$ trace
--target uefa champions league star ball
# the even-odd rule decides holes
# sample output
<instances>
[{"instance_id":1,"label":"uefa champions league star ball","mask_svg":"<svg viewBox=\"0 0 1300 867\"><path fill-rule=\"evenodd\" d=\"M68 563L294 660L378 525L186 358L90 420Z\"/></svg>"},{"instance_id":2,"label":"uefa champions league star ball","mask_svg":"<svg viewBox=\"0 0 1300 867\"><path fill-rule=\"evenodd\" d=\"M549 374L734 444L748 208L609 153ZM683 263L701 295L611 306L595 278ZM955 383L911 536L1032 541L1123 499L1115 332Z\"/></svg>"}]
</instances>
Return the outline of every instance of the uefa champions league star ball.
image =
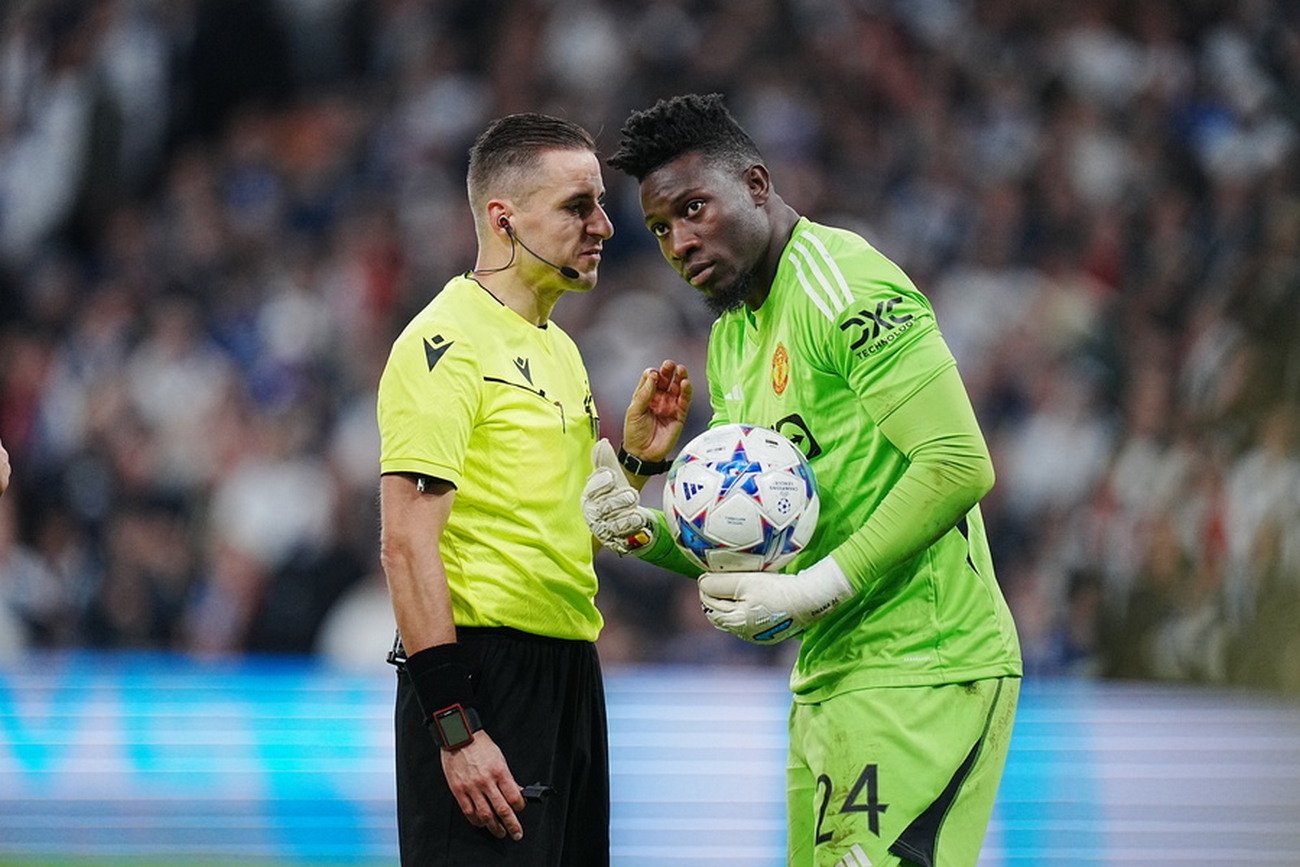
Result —
<instances>
[{"instance_id":1,"label":"uefa champions league star ball","mask_svg":"<svg viewBox=\"0 0 1300 867\"><path fill-rule=\"evenodd\" d=\"M809 462L792 442L773 430L745 424L729 424L707 430L686 444L668 471L663 508L674 540L687 557L706 571L777 571L794 558L810 541L815 531L819 512L818 490Z\"/></svg>"}]
</instances>

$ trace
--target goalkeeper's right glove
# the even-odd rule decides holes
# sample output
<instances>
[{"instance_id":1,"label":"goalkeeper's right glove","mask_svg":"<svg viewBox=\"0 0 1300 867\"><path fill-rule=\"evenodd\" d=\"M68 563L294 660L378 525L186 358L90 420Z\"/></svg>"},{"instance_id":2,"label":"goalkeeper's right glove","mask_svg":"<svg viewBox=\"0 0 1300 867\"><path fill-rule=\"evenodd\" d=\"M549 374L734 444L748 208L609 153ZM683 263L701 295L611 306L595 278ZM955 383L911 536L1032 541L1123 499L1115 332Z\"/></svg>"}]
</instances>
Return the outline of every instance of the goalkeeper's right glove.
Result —
<instances>
[{"instance_id":1,"label":"goalkeeper's right glove","mask_svg":"<svg viewBox=\"0 0 1300 867\"><path fill-rule=\"evenodd\" d=\"M591 531L602 545L622 555L647 547L653 540L654 516L649 510L641 506L639 492L627 481L613 448L607 439L602 438L593 446L592 455L594 468L581 495L581 505L584 517Z\"/></svg>"},{"instance_id":2,"label":"goalkeeper's right glove","mask_svg":"<svg viewBox=\"0 0 1300 867\"><path fill-rule=\"evenodd\" d=\"M752 643L771 644L799 634L853 595L854 590L843 570L831 556L827 556L795 574L760 572L705 572L698 580L699 597L703 611L714 626Z\"/></svg>"}]
</instances>

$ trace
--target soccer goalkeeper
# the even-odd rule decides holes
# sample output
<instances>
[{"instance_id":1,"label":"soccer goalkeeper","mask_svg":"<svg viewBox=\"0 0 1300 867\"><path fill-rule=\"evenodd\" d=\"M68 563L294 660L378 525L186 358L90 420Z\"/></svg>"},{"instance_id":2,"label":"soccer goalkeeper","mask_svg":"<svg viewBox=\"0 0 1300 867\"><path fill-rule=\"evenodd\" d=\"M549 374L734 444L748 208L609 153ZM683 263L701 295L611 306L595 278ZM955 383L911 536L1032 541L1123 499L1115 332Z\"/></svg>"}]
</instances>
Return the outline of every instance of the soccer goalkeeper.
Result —
<instances>
[{"instance_id":1,"label":"soccer goalkeeper","mask_svg":"<svg viewBox=\"0 0 1300 867\"><path fill-rule=\"evenodd\" d=\"M629 117L610 165L637 178L645 221L669 264L703 296L718 316L709 339L706 370L714 425L736 421L774 428L801 446L815 471L823 503L816 535L788 573L706 573L698 578L701 606L714 625L749 641L778 641L798 635L801 642L791 678L788 773L789 864L795 867L846 865L976 865L1009 746L1022 666L1012 617L996 582L978 503L994 482L990 457L961 378L927 300L900 269L858 235L804 219L779 197L760 153L717 95L666 99ZM583 496L588 524L605 545L686 574L699 574L674 547L661 514L643 508L606 451L598 459ZM651 424L627 424L623 434L621 467L645 474L664 468L637 460L662 453L639 438ZM628 410L628 422L654 415L639 388Z\"/></svg>"}]
</instances>

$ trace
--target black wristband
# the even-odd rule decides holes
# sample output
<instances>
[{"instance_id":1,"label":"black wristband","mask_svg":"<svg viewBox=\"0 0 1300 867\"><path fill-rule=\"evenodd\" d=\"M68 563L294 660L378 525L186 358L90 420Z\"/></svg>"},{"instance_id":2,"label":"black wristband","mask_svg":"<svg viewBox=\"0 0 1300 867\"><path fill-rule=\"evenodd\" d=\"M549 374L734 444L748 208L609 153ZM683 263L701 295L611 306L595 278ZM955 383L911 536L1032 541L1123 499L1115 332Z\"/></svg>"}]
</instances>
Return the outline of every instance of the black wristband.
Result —
<instances>
[{"instance_id":1,"label":"black wristband","mask_svg":"<svg viewBox=\"0 0 1300 867\"><path fill-rule=\"evenodd\" d=\"M409 656L403 665L406 673L410 678L427 725L432 721L434 714L453 706L469 709L477 709L477 703L464 650L457 642L427 648Z\"/></svg>"},{"instance_id":2,"label":"black wristband","mask_svg":"<svg viewBox=\"0 0 1300 867\"><path fill-rule=\"evenodd\" d=\"M617 457L620 464L635 475L644 476L651 476L665 472L672 466L672 461L668 460L653 462L640 459L629 454L620 446Z\"/></svg>"}]
</instances>

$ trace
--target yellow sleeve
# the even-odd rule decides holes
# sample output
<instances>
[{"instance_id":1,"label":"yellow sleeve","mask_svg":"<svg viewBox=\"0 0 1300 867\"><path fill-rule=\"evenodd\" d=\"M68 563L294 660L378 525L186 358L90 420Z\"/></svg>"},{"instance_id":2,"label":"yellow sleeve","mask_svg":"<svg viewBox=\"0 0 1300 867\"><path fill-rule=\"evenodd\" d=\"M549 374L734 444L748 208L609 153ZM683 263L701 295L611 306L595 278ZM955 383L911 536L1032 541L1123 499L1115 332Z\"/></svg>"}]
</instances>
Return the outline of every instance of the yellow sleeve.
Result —
<instances>
[{"instance_id":1,"label":"yellow sleeve","mask_svg":"<svg viewBox=\"0 0 1300 867\"><path fill-rule=\"evenodd\" d=\"M412 472L444 479L459 487L466 449L481 402L482 377L476 357L468 341L461 337L449 336L436 345L415 330L409 330L395 342L379 384L377 410L381 442L380 473Z\"/></svg>"}]
</instances>

